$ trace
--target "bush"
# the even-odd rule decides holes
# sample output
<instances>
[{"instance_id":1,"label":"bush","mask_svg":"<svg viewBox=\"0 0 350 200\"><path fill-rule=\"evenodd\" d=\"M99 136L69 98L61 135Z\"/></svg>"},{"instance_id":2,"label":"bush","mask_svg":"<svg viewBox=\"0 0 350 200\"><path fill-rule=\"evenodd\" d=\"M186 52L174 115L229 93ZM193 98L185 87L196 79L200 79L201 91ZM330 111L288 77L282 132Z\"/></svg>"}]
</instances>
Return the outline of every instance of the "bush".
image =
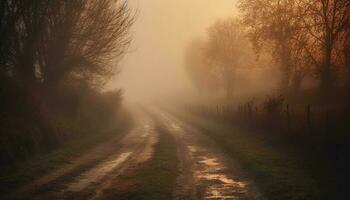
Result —
<instances>
[{"instance_id":1,"label":"bush","mask_svg":"<svg viewBox=\"0 0 350 200\"><path fill-rule=\"evenodd\" d=\"M60 147L68 142L76 139L101 132L116 126L117 116L122 99L121 91L119 90L102 93L95 89L90 88L84 90L70 86L63 86L58 90L49 94L41 93L42 101L38 104L34 104L26 96L21 87L12 82L2 82L4 83L0 88L0 96L1 100L0 109L0 162L8 164L1 167L8 167L22 160L29 159L35 155L49 152Z\"/></svg>"}]
</instances>

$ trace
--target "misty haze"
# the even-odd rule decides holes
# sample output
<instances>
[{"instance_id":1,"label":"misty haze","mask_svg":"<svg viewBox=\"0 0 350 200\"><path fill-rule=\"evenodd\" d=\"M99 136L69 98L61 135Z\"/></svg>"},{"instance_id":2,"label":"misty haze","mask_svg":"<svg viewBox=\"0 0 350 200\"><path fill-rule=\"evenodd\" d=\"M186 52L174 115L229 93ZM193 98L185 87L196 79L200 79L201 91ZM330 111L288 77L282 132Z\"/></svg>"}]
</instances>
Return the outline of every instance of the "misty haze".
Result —
<instances>
[{"instance_id":1,"label":"misty haze","mask_svg":"<svg viewBox=\"0 0 350 200\"><path fill-rule=\"evenodd\" d=\"M37 200L91 199L102 200L199 200L203 199L282 200L348 200L348 187L350 158L350 0L340 0L125 0L1 0L0 8L0 199Z\"/></svg>"}]
</instances>

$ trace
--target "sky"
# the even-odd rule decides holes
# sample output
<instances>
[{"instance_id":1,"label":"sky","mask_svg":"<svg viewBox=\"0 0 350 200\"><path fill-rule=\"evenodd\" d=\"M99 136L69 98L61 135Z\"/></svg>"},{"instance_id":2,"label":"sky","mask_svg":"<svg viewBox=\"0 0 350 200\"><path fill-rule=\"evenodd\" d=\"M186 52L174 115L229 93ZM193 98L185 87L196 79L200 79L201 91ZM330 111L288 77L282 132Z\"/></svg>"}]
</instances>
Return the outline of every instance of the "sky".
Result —
<instances>
[{"instance_id":1,"label":"sky","mask_svg":"<svg viewBox=\"0 0 350 200\"><path fill-rule=\"evenodd\" d=\"M191 88L191 83L184 69L184 54L186 46L190 41L197 37L205 36L207 28L217 20L233 16L237 13L235 8L236 0L129 0L129 5L137 14L137 18L132 30L133 41L127 54L119 65L120 73L110 83L107 87L116 88L122 88L124 92L124 97L129 100L171 96L194 92Z\"/></svg>"}]
</instances>

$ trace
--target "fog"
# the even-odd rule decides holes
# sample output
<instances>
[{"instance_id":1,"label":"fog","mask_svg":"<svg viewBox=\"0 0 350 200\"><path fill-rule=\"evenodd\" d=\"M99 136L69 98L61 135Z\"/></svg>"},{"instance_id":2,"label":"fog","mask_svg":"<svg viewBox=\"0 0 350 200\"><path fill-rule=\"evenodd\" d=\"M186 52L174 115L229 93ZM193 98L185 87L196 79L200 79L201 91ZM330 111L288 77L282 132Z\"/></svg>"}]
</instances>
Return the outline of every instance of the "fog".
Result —
<instances>
[{"instance_id":1,"label":"fog","mask_svg":"<svg viewBox=\"0 0 350 200\"><path fill-rule=\"evenodd\" d=\"M181 95L194 93L191 83L184 69L184 53L186 45L194 38L204 36L209 26L219 19L230 17L236 15L235 0L221 0L217 1L211 0L173 0L169 1L159 0L130 0L129 5L137 14L137 18L132 31L133 41L128 53L119 65L120 72L118 76L108 84L108 87L115 88L123 88L125 100L130 101L136 100L141 101L157 98L170 98Z\"/></svg>"}]
</instances>

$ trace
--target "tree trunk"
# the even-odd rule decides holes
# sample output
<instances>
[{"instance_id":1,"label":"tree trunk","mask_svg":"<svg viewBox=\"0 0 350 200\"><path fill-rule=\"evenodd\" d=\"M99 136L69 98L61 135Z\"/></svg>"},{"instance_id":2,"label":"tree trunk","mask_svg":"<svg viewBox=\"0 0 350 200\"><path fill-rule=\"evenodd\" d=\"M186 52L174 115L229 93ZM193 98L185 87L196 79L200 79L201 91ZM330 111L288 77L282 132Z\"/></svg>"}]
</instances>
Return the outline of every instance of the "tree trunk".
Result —
<instances>
[{"instance_id":1,"label":"tree trunk","mask_svg":"<svg viewBox=\"0 0 350 200\"><path fill-rule=\"evenodd\" d=\"M281 74L281 90L284 91L288 90L290 85L290 76L291 72L290 59L290 54L288 45L283 41L281 42L280 51L280 56L281 62L280 60Z\"/></svg>"},{"instance_id":2,"label":"tree trunk","mask_svg":"<svg viewBox=\"0 0 350 200\"><path fill-rule=\"evenodd\" d=\"M325 51L323 64L322 65L320 77L320 91L322 95L327 96L329 95L333 88L333 82L332 63L331 61L332 57L332 43L329 37L326 41Z\"/></svg>"},{"instance_id":3,"label":"tree trunk","mask_svg":"<svg viewBox=\"0 0 350 200\"><path fill-rule=\"evenodd\" d=\"M324 64L321 74L320 79L320 89L322 94L328 95L332 89L333 88L332 77L330 67L330 65L326 64Z\"/></svg>"}]
</instances>

